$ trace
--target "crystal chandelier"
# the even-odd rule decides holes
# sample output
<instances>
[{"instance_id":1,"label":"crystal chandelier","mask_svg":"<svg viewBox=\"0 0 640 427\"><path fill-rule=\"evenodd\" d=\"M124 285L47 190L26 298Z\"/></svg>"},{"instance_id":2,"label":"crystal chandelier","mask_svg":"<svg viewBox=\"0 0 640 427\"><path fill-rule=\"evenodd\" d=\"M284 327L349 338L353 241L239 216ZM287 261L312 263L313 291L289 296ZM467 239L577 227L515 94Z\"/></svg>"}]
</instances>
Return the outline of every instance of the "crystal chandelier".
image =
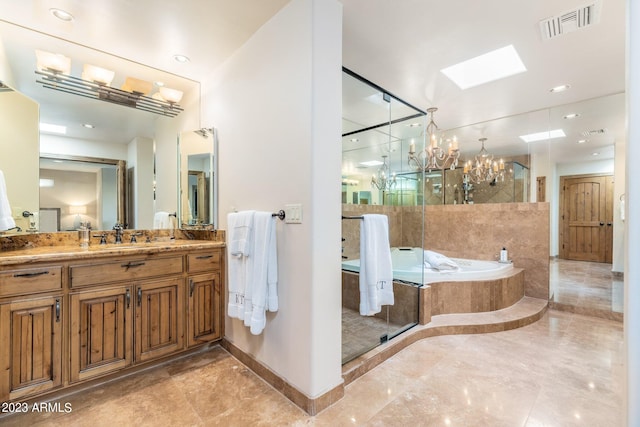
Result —
<instances>
[{"instance_id":1,"label":"crystal chandelier","mask_svg":"<svg viewBox=\"0 0 640 427\"><path fill-rule=\"evenodd\" d=\"M455 138L449 144L446 150L441 145L441 141L438 140L437 135L439 128L435 123L433 117L434 112L438 110L435 106L426 110L430 116L430 120L426 128L426 131L429 138L429 142L426 148L417 153L415 149L415 143L411 142L409 149L409 153L408 162L409 166L417 170L430 171L434 169L444 169L448 167L452 170L457 166L460 153L457 140Z\"/></svg>"},{"instance_id":2,"label":"crystal chandelier","mask_svg":"<svg viewBox=\"0 0 640 427\"><path fill-rule=\"evenodd\" d=\"M390 190L396 186L396 176L395 172L389 175L389 168L386 162L387 155L382 155L383 161L382 166L378 169L377 173L372 176L371 185L381 190L385 191Z\"/></svg>"},{"instance_id":3,"label":"crystal chandelier","mask_svg":"<svg viewBox=\"0 0 640 427\"><path fill-rule=\"evenodd\" d=\"M493 155L489 154L484 145L487 138L481 138L478 140L482 143L481 149L473 161L471 160L467 161L464 167L463 173L474 183L504 181L505 171L505 165L503 159L495 162Z\"/></svg>"}]
</instances>

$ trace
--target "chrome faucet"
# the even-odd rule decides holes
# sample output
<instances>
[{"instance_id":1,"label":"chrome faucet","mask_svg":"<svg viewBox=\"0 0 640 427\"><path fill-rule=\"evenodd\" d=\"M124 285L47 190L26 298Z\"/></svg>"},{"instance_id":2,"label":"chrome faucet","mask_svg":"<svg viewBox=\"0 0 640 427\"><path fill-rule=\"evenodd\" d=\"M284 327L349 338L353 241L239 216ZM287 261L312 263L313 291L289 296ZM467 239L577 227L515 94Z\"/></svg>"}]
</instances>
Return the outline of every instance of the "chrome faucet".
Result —
<instances>
[{"instance_id":1,"label":"chrome faucet","mask_svg":"<svg viewBox=\"0 0 640 427\"><path fill-rule=\"evenodd\" d=\"M123 225L116 223L112 229L116 231L115 238L115 242L116 244L120 244L122 243L123 231Z\"/></svg>"}]
</instances>

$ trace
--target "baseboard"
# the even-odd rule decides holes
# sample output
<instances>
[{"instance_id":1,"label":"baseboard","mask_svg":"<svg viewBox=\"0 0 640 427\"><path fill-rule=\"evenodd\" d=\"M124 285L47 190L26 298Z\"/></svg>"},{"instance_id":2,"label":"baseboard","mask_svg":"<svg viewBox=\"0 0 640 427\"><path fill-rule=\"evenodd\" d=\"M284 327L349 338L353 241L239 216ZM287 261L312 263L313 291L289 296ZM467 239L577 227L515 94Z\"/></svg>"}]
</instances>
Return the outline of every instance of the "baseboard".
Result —
<instances>
[{"instance_id":1,"label":"baseboard","mask_svg":"<svg viewBox=\"0 0 640 427\"><path fill-rule=\"evenodd\" d=\"M221 343L222 347L266 382L292 402L310 415L315 415L327 408L339 400L344 396L344 384L340 384L331 390L316 398L311 398L287 382L270 369L242 350L224 338Z\"/></svg>"}]
</instances>

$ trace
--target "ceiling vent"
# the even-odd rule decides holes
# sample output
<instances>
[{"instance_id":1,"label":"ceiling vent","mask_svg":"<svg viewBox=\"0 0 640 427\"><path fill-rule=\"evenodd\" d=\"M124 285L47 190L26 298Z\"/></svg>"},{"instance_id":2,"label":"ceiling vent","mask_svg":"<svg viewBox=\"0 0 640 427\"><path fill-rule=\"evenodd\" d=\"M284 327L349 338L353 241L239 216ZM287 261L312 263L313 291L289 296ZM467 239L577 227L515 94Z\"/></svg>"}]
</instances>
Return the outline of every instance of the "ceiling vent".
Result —
<instances>
[{"instance_id":1,"label":"ceiling vent","mask_svg":"<svg viewBox=\"0 0 640 427\"><path fill-rule=\"evenodd\" d=\"M607 131L607 129L605 128L603 128L599 129L589 130L581 132L581 135L585 137L586 137L605 134Z\"/></svg>"},{"instance_id":2,"label":"ceiling vent","mask_svg":"<svg viewBox=\"0 0 640 427\"><path fill-rule=\"evenodd\" d=\"M597 0L589 4L576 8L559 15L540 21L540 28L543 40L549 40L567 33L572 32L599 23L601 12L601 0Z\"/></svg>"}]
</instances>

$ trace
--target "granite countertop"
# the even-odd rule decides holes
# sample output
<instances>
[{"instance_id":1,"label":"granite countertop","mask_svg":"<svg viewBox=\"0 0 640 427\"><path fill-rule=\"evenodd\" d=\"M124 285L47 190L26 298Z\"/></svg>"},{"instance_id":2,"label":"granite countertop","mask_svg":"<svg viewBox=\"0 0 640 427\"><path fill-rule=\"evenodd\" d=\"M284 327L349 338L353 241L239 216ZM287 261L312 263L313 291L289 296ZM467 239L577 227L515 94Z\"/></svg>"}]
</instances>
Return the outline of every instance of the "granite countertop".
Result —
<instances>
[{"instance_id":1,"label":"granite countertop","mask_svg":"<svg viewBox=\"0 0 640 427\"><path fill-rule=\"evenodd\" d=\"M104 245L94 244L86 248L82 248L78 245L46 246L28 247L20 249L0 251L0 267L8 265L27 263L94 259L102 257L128 255L140 255L181 251L185 249L196 250L224 247L225 243L220 241L202 240L159 240L161 241L115 244L108 244Z\"/></svg>"}]
</instances>

